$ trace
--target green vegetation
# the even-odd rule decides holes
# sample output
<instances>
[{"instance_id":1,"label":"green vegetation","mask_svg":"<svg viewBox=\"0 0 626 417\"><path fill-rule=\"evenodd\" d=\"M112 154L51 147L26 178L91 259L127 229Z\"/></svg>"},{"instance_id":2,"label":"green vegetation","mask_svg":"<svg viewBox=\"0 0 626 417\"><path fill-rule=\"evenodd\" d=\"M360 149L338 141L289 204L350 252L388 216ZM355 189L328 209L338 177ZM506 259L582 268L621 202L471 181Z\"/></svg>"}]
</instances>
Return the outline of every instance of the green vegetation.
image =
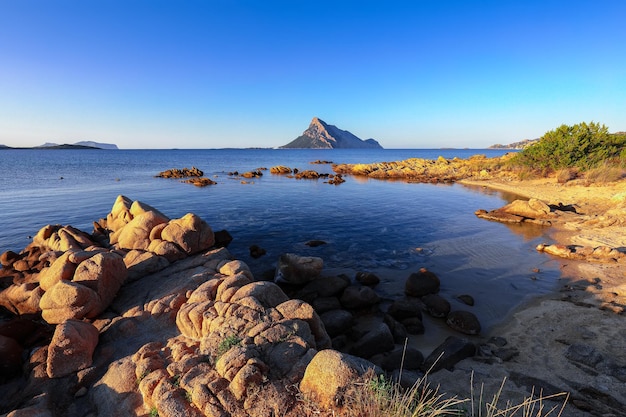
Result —
<instances>
[{"instance_id":1,"label":"green vegetation","mask_svg":"<svg viewBox=\"0 0 626 417\"><path fill-rule=\"evenodd\" d=\"M218 348L217 355L218 359L221 356L233 347L239 345L241 341L241 338L235 335L232 335L225 337L219 345Z\"/></svg>"},{"instance_id":2,"label":"green vegetation","mask_svg":"<svg viewBox=\"0 0 626 417\"><path fill-rule=\"evenodd\" d=\"M585 171L599 167L604 164L610 164L614 166L623 166L626 162L626 134L609 134L607 126L592 122L588 124L584 122L573 126L563 125L544 134L539 141L523 150L511 159L511 164L524 166L537 170L546 170L555 171L567 168L576 168Z\"/></svg>"},{"instance_id":3,"label":"green vegetation","mask_svg":"<svg viewBox=\"0 0 626 417\"><path fill-rule=\"evenodd\" d=\"M159 417L159 415L158 411L156 407L152 407L150 410L149 415L151 417Z\"/></svg>"}]
</instances>

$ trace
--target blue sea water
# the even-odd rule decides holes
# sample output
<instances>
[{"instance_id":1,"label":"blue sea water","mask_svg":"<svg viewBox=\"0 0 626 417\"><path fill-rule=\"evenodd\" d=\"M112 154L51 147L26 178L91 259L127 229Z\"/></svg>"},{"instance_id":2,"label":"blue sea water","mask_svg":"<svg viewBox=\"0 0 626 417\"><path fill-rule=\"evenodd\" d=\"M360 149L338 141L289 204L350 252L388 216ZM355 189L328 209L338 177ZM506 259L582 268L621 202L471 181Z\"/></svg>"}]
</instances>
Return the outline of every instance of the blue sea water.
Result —
<instances>
[{"instance_id":1,"label":"blue sea water","mask_svg":"<svg viewBox=\"0 0 626 417\"><path fill-rule=\"evenodd\" d=\"M206 150L30 150L0 150L0 251L23 249L39 229L47 224L70 224L88 232L92 232L92 222L107 215L119 194L151 205L173 219L191 211L205 219L214 230L227 229L234 238L229 248L234 257L246 261L256 276L273 267L279 255L286 252L323 257L327 269L367 270L378 272L385 277L380 289L390 298L401 294L404 281L409 274L424 266L440 275L443 295L449 298L464 293L473 295L481 306L484 323L495 323L528 295L544 293L551 290L558 275L558 264L533 249L537 243L549 240L544 229L530 226L509 226L476 218L473 213L478 208L490 210L505 204L514 197L486 189L459 185L437 185L375 180L347 176L345 183L335 186L320 180L301 180L270 174L269 167L285 165L293 168L332 172L330 165L310 164L317 159L339 163L364 163L400 160L409 158L466 157L476 154L495 156L503 154L502 150L441 149L431 150L352 150L224 149ZM218 184L200 188L172 179L154 178L160 170L196 166ZM245 180L227 174L234 171L242 172L268 167L262 177ZM258 245L268 252L257 260L249 256L249 245ZM313 248L304 244L310 240L323 240L328 244ZM539 275L532 272L536 267L542 271Z\"/></svg>"}]
</instances>

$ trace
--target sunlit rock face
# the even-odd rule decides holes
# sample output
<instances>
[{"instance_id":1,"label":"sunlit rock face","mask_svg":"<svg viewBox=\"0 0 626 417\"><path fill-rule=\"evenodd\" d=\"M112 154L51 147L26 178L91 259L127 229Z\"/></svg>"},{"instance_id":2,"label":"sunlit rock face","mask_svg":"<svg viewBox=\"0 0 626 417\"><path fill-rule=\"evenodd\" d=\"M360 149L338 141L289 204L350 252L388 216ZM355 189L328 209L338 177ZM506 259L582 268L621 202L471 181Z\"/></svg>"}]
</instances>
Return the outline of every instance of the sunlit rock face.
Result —
<instances>
[{"instance_id":1,"label":"sunlit rock face","mask_svg":"<svg viewBox=\"0 0 626 417\"><path fill-rule=\"evenodd\" d=\"M342 130L333 125L329 125L315 116L309 126L303 133L303 134L289 143L280 148L308 148L325 149L348 148L377 148L381 149L382 147L376 140L372 139L363 140L348 131Z\"/></svg>"}]
</instances>

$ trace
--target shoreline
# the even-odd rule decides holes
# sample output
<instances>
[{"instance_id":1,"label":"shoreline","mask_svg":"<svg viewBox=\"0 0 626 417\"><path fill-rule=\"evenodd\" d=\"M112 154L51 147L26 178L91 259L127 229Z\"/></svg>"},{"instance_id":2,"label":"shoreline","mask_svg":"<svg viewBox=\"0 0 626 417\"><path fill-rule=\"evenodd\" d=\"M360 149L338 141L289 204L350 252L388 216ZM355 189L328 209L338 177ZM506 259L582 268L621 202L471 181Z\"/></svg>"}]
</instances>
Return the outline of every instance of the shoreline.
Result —
<instances>
[{"instance_id":1,"label":"shoreline","mask_svg":"<svg viewBox=\"0 0 626 417\"><path fill-rule=\"evenodd\" d=\"M612 415L626 404L626 347L624 313L626 306L626 282L623 262L598 262L560 258L561 275L554 291L544 295L533 297L514 308L500 324L493 327L484 337L485 342L502 337L516 353L513 359L485 365L471 358L459 364L453 372L439 372L431 377L447 391L459 395L469 395L470 377L476 383L483 384L486 393L497 393L503 377L507 379L507 388L501 393L502 400L516 401L533 387L546 393L569 392L567 416ZM582 217L575 221L554 222L548 234L560 245L612 246L622 251L626 240L623 226L617 217L624 209L624 201L621 197L626 189L625 181L602 185L558 184L554 178L527 181L477 180L463 180L458 183L470 186L479 186L541 200L549 204L575 204Z\"/></svg>"}]
</instances>

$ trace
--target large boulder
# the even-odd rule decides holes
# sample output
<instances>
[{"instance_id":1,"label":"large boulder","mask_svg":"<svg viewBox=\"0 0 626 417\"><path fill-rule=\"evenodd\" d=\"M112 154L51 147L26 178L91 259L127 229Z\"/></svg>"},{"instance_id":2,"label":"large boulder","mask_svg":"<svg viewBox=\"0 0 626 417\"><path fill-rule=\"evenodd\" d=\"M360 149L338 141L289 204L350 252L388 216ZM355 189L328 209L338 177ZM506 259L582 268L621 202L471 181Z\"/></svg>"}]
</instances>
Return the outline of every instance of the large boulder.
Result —
<instances>
[{"instance_id":1,"label":"large boulder","mask_svg":"<svg viewBox=\"0 0 626 417\"><path fill-rule=\"evenodd\" d=\"M352 348L351 353L357 356L365 358L369 358L377 354L387 352L393 349L394 345L394 339L390 329L385 323L380 323L360 338L359 340L355 342Z\"/></svg>"},{"instance_id":2,"label":"large boulder","mask_svg":"<svg viewBox=\"0 0 626 417\"><path fill-rule=\"evenodd\" d=\"M435 372L443 368L452 369L455 364L466 358L474 356L476 352L476 346L468 340L454 336L449 336L445 341L431 352L425 360L421 368L425 372Z\"/></svg>"},{"instance_id":3,"label":"large boulder","mask_svg":"<svg viewBox=\"0 0 626 417\"><path fill-rule=\"evenodd\" d=\"M453 311L447 316L446 323L453 329L465 334L471 335L475 335L479 334L481 330L481 326L479 321L477 317L472 313L468 311L460 310L456 310L458 311Z\"/></svg>"},{"instance_id":4,"label":"large boulder","mask_svg":"<svg viewBox=\"0 0 626 417\"><path fill-rule=\"evenodd\" d=\"M193 254L207 249L213 246L215 241L213 232L211 228L206 222L196 215L191 212L178 219L170 220L160 233L161 239L175 244L188 254Z\"/></svg>"},{"instance_id":5,"label":"large boulder","mask_svg":"<svg viewBox=\"0 0 626 417\"><path fill-rule=\"evenodd\" d=\"M98 343L99 333L97 329L91 324L86 322L74 320L69 320L62 323L57 326L52 339L48 347L47 366L47 373L50 378L56 378L66 376L73 373L91 366L92 362L93 353Z\"/></svg>"},{"instance_id":6,"label":"large boulder","mask_svg":"<svg viewBox=\"0 0 626 417\"><path fill-rule=\"evenodd\" d=\"M77 265L71 281L66 279L60 279L65 275L54 277L48 274L46 282L53 283L42 296L39 305L42 312L42 317L49 323L57 324L69 319L94 318L104 311L113 300L117 292L126 278L127 271L122 257L112 252L99 252L84 260ZM54 266L58 261L65 267L67 259L61 256L49 270L58 270L60 274L64 274L70 267L56 268Z\"/></svg>"},{"instance_id":7,"label":"large boulder","mask_svg":"<svg viewBox=\"0 0 626 417\"><path fill-rule=\"evenodd\" d=\"M153 228L161 224L167 223L169 220L167 217L156 211L147 211L136 216L128 223L117 232L111 235L111 244L115 244L122 249L136 249L147 250L150 245L150 235Z\"/></svg>"},{"instance_id":8,"label":"large boulder","mask_svg":"<svg viewBox=\"0 0 626 417\"><path fill-rule=\"evenodd\" d=\"M376 292L372 288L365 286L349 286L344 291L340 299L341 304L344 308L353 310L360 309L364 309L372 306L380 302L380 298Z\"/></svg>"},{"instance_id":9,"label":"large boulder","mask_svg":"<svg viewBox=\"0 0 626 417\"><path fill-rule=\"evenodd\" d=\"M546 217L551 211L550 207L545 203L537 199L532 198L528 201L522 200L516 200L501 208L500 210L507 213L527 218L536 219Z\"/></svg>"},{"instance_id":10,"label":"large boulder","mask_svg":"<svg viewBox=\"0 0 626 417\"><path fill-rule=\"evenodd\" d=\"M440 284L439 278L433 273L425 268L421 268L418 272L411 274L407 279L405 285L405 294L409 296L420 297L429 294L435 294L439 292Z\"/></svg>"},{"instance_id":11,"label":"large boulder","mask_svg":"<svg viewBox=\"0 0 626 417\"><path fill-rule=\"evenodd\" d=\"M318 257L308 257L302 256L292 253L287 253L280 256L278 262L275 274L274 281L278 283L284 283L302 285L319 277L323 267L323 260Z\"/></svg>"},{"instance_id":12,"label":"large boulder","mask_svg":"<svg viewBox=\"0 0 626 417\"><path fill-rule=\"evenodd\" d=\"M323 407L328 408L334 408L344 403L344 395L349 388L355 386L366 372L371 369L377 370L372 363L360 358L329 349L320 351L315 355L307 367L299 386L302 394L316 402Z\"/></svg>"}]
</instances>

